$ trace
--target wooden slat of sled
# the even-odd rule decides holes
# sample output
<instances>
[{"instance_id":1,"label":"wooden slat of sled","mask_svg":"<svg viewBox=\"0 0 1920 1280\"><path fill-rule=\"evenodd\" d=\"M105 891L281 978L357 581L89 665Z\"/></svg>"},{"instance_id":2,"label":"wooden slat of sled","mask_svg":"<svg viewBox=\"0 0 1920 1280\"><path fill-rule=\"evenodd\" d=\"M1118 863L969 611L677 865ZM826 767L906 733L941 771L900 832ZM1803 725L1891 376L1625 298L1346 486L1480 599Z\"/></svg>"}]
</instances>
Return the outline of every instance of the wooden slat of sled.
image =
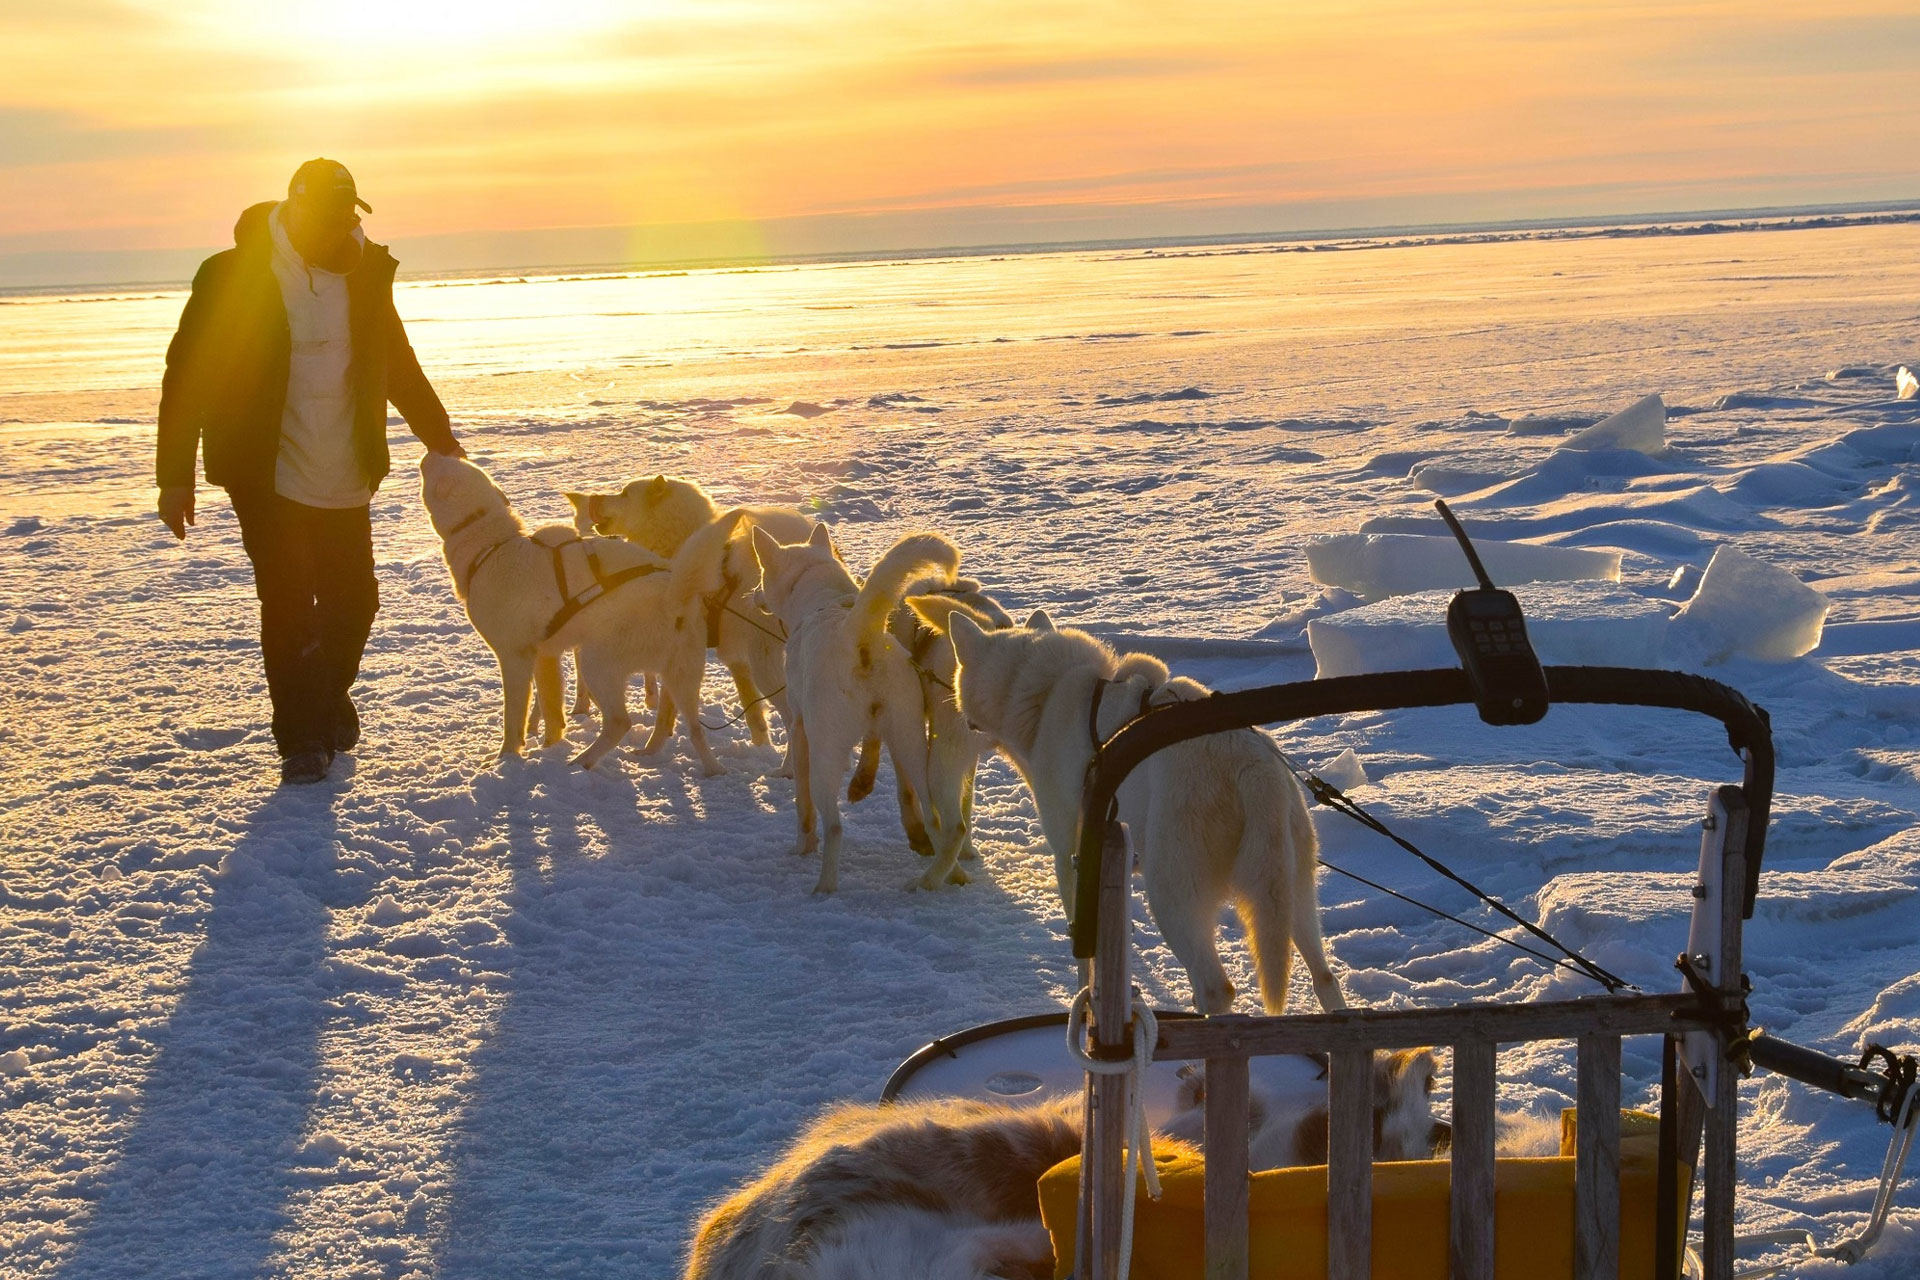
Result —
<instances>
[{"instance_id":1,"label":"wooden slat of sled","mask_svg":"<svg viewBox=\"0 0 1920 1280\"><path fill-rule=\"evenodd\" d=\"M1496 1047L1491 1041L1472 1040L1456 1043L1453 1054L1454 1083L1450 1191L1450 1255L1452 1280L1493 1280L1495 1252L1495 1122Z\"/></svg>"},{"instance_id":2,"label":"wooden slat of sled","mask_svg":"<svg viewBox=\"0 0 1920 1280\"><path fill-rule=\"evenodd\" d=\"M1574 1280L1618 1280L1620 1208L1619 1176L1621 1044L1617 1036L1587 1035L1578 1040L1577 1071Z\"/></svg>"},{"instance_id":3,"label":"wooden slat of sled","mask_svg":"<svg viewBox=\"0 0 1920 1280\"><path fill-rule=\"evenodd\" d=\"M1189 1060L1234 1054L1255 1056L1414 1047L1476 1039L1497 1043L1574 1039L1587 1034L1627 1035L1678 1032L1709 1027L1691 993L1607 997L1522 1004L1479 1003L1434 1010L1355 1010L1338 1013L1250 1019L1244 1023L1222 1024L1217 1018L1161 1022L1156 1059Z\"/></svg>"},{"instance_id":4,"label":"wooden slat of sled","mask_svg":"<svg viewBox=\"0 0 1920 1280\"><path fill-rule=\"evenodd\" d=\"M1366 1280L1370 1276L1372 1239L1373 1085L1372 1051L1365 1049L1339 1049L1330 1054L1329 1081L1328 1252L1328 1280Z\"/></svg>"},{"instance_id":5,"label":"wooden slat of sled","mask_svg":"<svg viewBox=\"0 0 1920 1280\"><path fill-rule=\"evenodd\" d=\"M1205 1230L1205 1274L1208 1280L1248 1280L1249 1136L1249 1064L1246 1057L1209 1058L1206 1064L1204 1131L1206 1158L1204 1204Z\"/></svg>"}]
</instances>

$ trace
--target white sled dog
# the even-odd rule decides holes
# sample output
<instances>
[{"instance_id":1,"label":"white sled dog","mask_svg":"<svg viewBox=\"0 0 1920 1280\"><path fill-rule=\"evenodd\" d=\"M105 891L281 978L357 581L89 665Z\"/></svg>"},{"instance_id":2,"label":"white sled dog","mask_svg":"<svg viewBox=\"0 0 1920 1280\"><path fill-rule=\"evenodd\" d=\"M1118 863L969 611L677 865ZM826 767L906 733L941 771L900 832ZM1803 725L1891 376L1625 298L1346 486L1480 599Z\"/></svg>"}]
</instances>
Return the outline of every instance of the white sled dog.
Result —
<instances>
[{"instance_id":1,"label":"white sled dog","mask_svg":"<svg viewBox=\"0 0 1920 1280\"><path fill-rule=\"evenodd\" d=\"M1305 961L1321 1008L1339 1010L1346 1004L1327 962L1319 921L1315 878L1317 843L1303 794L1269 742L1252 729L1199 738L1158 752L1133 773L1118 793L1120 818L1129 826L1150 912L1170 948L1188 972L1197 1009L1208 1014L1230 1011L1235 991L1220 962L1213 935L1221 906L1231 898L1249 935L1266 1013L1285 1012L1293 944ZM960 707L971 724L991 737L1016 765L1034 795L1065 910L1073 912L1072 860L1082 789L1096 744L1154 705L1205 697L1207 689L1188 678L1170 679L1165 664L1140 654L1121 658L1095 638L1075 630L1055 630L1043 613L1017 629L985 631L964 613L951 613L949 623L923 612L930 624L948 626L959 665L956 687Z\"/></svg>"},{"instance_id":2,"label":"white sled dog","mask_svg":"<svg viewBox=\"0 0 1920 1280\"><path fill-rule=\"evenodd\" d=\"M974 1280L1053 1276L1051 1241L1040 1219L1038 1180L1048 1169L1082 1151L1083 1101L1075 1094L1024 1107L955 1098L839 1106L817 1119L767 1171L705 1215L697 1230L684 1280ZM1431 1159L1448 1143L1450 1130L1432 1116L1433 1053L1421 1048L1375 1057L1375 1157L1384 1160ZM1283 1105L1255 1086L1250 1094L1249 1169L1325 1162L1326 1109ZM1178 1112L1152 1142L1157 1156L1193 1157L1199 1150L1203 1126L1204 1076L1183 1081Z\"/></svg>"},{"instance_id":3,"label":"white sled dog","mask_svg":"<svg viewBox=\"0 0 1920 1280\"><path fill-rule=\"evenodd\" d=\"M1451 1125L1434 1117L1431 1098L1436 1086L1437 1061L1431 1048L1417 1048L1373 1055L1373 1113L1374 1159L1384 1161L1430 1159L1451 1147ZM1303 1106L1272 1097L1256 1083L1249 1088L1249 1140L1248 1167L1250 1171L1327 1163L1329 1147L1329 1109L1324 1103ZM1196 1063L1182 1069L1175 1112L1165 1129L1171 1136L1200 1146L1204 1129L1205 1066Z\"/></svg>"},{"instance_id":4,"label":"white sled dog","mask_svg":"<svg viewBox=\"0 0 1920 1280\"><path fill-rule=\"evenodd\" d=\"M718 585L702 597L707 642L733 678L751 741L764 746L771 742L765 706L771 702L783 726L791 725L785 674L785 648L777 622L753 602L760 575L749 540L750 528L761 527L782 543L803 543L812 533L815 522L794 508L776 506L741 507L745 517L728 542ZM598 534L626 538L662 556L672 557L689 537L710 527L721 515L712 498L695 480L658 474L650 480L633 480L615 494L565 493L575 512L575 526L584 524ZM789 729L788 758L781 767L782 777L790 773L791 734ZM661 710L671 728L671 703Z\"/></svg>"},{"instance_id":5,"label":"white sled dog","mask_svg":"<svg viewBox=\"0 0 1920 1280\"><path fill-rule=\"evenodd\" d=\"M919 678L905 649L887 632L887 624L907 584L932 571L951 581L959 553L946 539L931 533L908 535L886 552L863 585L857 583L836 554L827 527L819 524L805 544L782 544L762 528L753 529L752 546L763 573L760 595L787 633L786 667L792 719L788 722L799 833L795 853L803 855L816 849L816 814L826 833L816 893L836 890L843 831L838 800L855 749L869 737L881 738L907 786L919 797L928 797L925 722ZM946 882L965 883L968 877L956 864L963 834L957 816L929 803L926 819L936 856L917 884L931 890Z\"/></svg>"},{"instance_id":6,"label":"white sled dog","mask_svg":"<svg viewBox=\"0 0 1920 1280\"><path fill-rule=\"evenodd\" d=\"M602 715L600 733L572 763L590 769L618 744L632 724L626 710L626 685L633 673L652 670L688 709L688 736L708 775L725 772L708 745L697 713L706 653L697 619L699 595L717 586L720 550L738 516L719 522L705 538L689 541L672 563L619 539L571 539L562 525L531 536L487 474L467 460L429 453L421 461L422 499L442 544L457 596L465 602L471 622L499 660L504 700L502 757L519 755L524 745L531 692L537 683L545 729L543 746L560 741L564 727L559 655L569 648L578 650L580 675ZM670 732L658 720L642 754L653 754L665 747Z\"/></svg>"}]
</instances>

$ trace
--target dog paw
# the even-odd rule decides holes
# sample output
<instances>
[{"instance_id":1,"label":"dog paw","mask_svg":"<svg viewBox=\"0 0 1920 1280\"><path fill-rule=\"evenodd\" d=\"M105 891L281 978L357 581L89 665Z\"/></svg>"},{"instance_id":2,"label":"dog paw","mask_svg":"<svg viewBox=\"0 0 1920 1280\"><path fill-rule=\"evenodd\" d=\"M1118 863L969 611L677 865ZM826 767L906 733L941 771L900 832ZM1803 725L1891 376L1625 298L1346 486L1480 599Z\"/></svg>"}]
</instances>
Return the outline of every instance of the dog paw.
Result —
<instances>
[{"instance_id":1,"label":"dog paw","mask_svg":"<svg viewBox=\"0 0 1920 1280\"><path fill-rule=\"evenodd\" d=\"M702 775L706 777L714 777L726 775L729 770L716 761L702 766Z\"/></svg>"},{"instance_id":2,"label":"dog paw","mask_svg":"<svg viewBox=\"0 0 1920 1280\"><path fill-rule=\"evenodd\" d=\"M966 885L971 883L971 875L964 870L956 866L949 873L947 877L947 883L953 885Z\"/></svg>"},{"instance_id":3,"label":"dog paw","mask_svg":"<svg viewBox=\"0 0 1920 1280\"><path fill-rule=\"evenodd\" d=\"M817 882L811 893L816 896L822 896L831 894L837 891L837 877L831 878L823 875Z\"/></svg>"}]
</instances>

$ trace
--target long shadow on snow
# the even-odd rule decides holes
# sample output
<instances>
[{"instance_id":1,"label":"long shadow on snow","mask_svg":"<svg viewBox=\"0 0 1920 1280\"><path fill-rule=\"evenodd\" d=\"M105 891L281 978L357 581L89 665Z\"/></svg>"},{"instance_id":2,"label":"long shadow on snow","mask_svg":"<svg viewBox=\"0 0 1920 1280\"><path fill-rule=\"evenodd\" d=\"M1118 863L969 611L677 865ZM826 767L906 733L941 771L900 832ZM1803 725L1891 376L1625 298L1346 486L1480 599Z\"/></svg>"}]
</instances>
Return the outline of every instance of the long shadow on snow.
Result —
<instances>
[{"instance_id":1,"label":"long shadow on snow","mask_svg":"<svg viewBox=\"0 0 1920 1280\"><path fill-rule=\"evenodd\" d=\"M103 1177L96 1208L61 1276L66 1280L122 1280L134 1276L248 1277L261 1274L288 1219L286 1201L297 1186L298 1146L315 1090L318 1039L325 1017L328 905L357 899L363 886L336 872L336 797L331 785L275 792L253 813L225 861L180 1000L157 1038L160 1048L120 1161Z\"/></svg>"},{"instance_id":2,"label":"long shadow on snow","mask_svg":"<svg viewBox=\"0 0 1920 1280\"><path fill-rule=\"evenodd\" d=\"M874 800L849 811L842 893L828 900L809 896L818 863L791 858L791 783L736 774L712 780L648 771L633 789L596 773L590 806L503 792L483 825L505 832L513 875L512 993L489 1044L474 1056L475 1080L456 1152L448 1231L434 1271L447 1278L551 1274L624 1276L677 1274L698 1212L749 1173L826 1103L874 1097L897 1061L934 1035L984 1020L1053 1007L1060 977L1030 963L994 966L987 956L1035 957L1061 949L1053 932L984 876L952 893L908 895L901 887L923 864L905 849L885 779Z\"/></svg>"}]
</instances>

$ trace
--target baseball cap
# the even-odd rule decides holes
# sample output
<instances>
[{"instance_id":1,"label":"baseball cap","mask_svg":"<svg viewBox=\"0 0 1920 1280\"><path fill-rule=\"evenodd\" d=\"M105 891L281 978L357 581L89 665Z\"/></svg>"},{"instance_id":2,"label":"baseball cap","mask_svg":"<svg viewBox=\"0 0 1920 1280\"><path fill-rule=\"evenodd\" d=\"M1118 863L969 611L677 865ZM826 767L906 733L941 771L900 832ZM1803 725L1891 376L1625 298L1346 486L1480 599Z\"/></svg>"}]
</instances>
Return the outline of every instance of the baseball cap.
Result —
<instances>
[{"instance_id":1,"label":"baseball cap","mask_svg":"<svg viewBox=\"0 0 1920 1280\"><path fill-rule=\"evenodd\" d=\"M372 213L371 206L358 196L354 179L348 170L338 162L323 158L317 158L303 163L289 180L288 198L306 197L315 198L344 197L367 213Z\"/></svg>"}]
</instances>

